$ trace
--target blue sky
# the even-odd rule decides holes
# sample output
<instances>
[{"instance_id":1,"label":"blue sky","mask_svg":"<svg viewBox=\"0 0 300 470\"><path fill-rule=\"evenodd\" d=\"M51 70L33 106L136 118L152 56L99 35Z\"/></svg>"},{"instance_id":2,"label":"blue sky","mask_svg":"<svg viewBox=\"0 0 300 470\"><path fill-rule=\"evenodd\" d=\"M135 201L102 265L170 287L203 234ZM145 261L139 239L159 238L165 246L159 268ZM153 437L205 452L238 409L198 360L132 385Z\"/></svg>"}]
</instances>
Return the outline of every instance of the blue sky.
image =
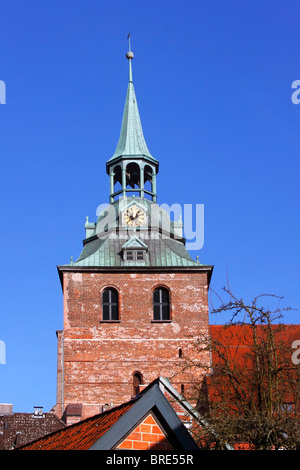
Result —
<instances>
[{"instance_id":1,"label":"blue sky","mask_svg":"<svg viewBox=\"0 0 300 470\"><path fill-rule=\"evenodd\" d=\"M0 364L1 403L13 403L15 411L30 412L36 404L49 411L56 401L56 331L63 328L62 293L56 266L77 258L81 250L86 216L95 221L97 205L108 202L109 183L104 164L114 153L119 135L128 79L127 34L131 32L133 53L133 77L145 138L151 153L160 163L157 185L158 203L205 204L205 240L203 250L190 252L194 259L198 254L201 263L215 265L211 287L220 294L227 278L235 294L248 300L260 293L272 293L286 297L282 305L299 309L299 198L300 106L292 103L292 81L300 79L299 52L299 1L217 0L213 1L177 0L102 1L98 0L6 0L1 3L0 56L0 79L6 84L6 105L0 105L1 207L1 307L0 340L6 344L6 364ZM299 323L299 311L293 310L285 318L286 323ZM212 317L211 323L222 323L226 318Z\"/></svg>"}]
</instances>

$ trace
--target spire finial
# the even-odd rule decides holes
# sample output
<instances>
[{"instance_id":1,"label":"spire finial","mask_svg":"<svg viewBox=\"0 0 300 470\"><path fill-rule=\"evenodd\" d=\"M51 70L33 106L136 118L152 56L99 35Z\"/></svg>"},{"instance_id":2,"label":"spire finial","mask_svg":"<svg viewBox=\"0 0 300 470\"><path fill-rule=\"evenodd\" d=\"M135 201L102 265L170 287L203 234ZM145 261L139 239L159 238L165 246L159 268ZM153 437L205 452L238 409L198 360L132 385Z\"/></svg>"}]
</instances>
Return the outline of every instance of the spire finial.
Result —
<instances>
[{"instance_id":1,"label":"spire finial","mask_svg":"<svg viewBox=\"0 0 300 470\"><path fill-rule=\"evenodd\" d=\"M130 37L131 33L129 33L127 37L129 46L129 49L126 55L126 56L129 61L129 82L132 82L132 71L131 60L133 59L134 55L132 51L131 50L131 46Z\"/></svg>"}]
</instances>

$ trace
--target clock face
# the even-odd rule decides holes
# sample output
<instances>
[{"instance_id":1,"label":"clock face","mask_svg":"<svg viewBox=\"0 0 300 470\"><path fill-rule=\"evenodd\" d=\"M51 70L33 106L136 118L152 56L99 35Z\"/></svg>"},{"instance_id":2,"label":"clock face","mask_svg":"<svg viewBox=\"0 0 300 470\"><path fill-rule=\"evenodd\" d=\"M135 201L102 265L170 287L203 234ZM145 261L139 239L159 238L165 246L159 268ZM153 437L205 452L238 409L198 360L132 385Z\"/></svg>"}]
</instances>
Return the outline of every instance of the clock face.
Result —
<instances>
[{"instance_id":1,"label":"clock face","mask_svg":"<svg viewBox=\"0 0 300 470\"><path fill-rule=\"evenodd\" d=\"M123 223L129 226L135 227L146 224L146 215L144 211L136 205L134 204L124 211L123 216Z\"/></svg>"}]
</instances>

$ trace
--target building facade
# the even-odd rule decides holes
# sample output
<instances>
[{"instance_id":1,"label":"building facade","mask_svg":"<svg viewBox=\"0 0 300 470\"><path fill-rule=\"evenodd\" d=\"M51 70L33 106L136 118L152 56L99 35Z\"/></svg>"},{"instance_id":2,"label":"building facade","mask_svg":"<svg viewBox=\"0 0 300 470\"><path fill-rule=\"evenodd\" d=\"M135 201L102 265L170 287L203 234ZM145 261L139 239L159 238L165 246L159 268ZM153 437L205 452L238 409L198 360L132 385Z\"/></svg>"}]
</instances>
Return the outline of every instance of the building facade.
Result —
<instances>
[{"instance_id":1,"label":"building facade","mask_svg":"<svg viewBox=\"0 0 300 470\"><path fill-rule=\"evenodd\" d=\"M106 163L106 170L109 180L109 203L99 214L96 222L86 221L83 248L77 260L58 267L64 298L64 321L63 330L57 332L58 341L57 378L57 401L54 412L69 423L96 414L112 405L116 406L130 399L144 386L161 376L168 377L175 388L181 393L191 393L192 385L201 381L201 372L182 371L186 360L193 358L195 335L209 332L208 291L213 268L193 260L185 247L182 222L171 220L169 214L158 205L157 178L160 163L151 154L144 138L132 77L132 65L133 53L129 50L126 56L129 64L129 80L119 141L115 153ZM209 363L209 352L204 359Z\"/></svg>"}]
</instances>

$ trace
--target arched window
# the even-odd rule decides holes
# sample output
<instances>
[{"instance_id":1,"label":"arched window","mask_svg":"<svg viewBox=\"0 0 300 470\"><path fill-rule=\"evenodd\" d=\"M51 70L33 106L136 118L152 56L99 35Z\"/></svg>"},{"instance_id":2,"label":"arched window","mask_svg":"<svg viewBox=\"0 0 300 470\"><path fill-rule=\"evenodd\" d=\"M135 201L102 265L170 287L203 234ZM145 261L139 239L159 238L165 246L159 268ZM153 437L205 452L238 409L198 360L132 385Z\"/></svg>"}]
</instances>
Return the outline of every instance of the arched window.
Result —
<instances>
[{"instance_id":1,"label":"arched window","mask_svg":"<svg viewBox=\"0 0 300 470\"><path fill-rule=\"evenodd\" d=\"M142 374L139 372L135 372L133 375L133 394L134 396L138 394L140 390L139 391L139 387L143 382Z\"/></svg>"},{"instance_id":2,"label":"arched window","mask_svg":"<svg viewBox=\"0 0 300 470\"><path fill-rule=\"evenodd\" d=\"M105 321L114 321L119 320L119 315L118 296L118 292L116 289L112 288L107 288L103 290L102 295L102 320Z\"/></svg>"},{"instance_id":3,"label":"arched window","mask_svg":"<svg viewBox=\"0 0 300 470\"><path fill-rule=\"evenodd\" d=\"M114 167L114 192L116 192L122 189L122 172L121 167L120 165L116 165L118 166Z\"/></svg>"},{"instance_id":4,"label":"arched window","mask_svg":"<svg viewBox=\"0 0 300 470\"><path fill-rule=\"evenodd\" d=\"M153 318L155 321L159 321L170 320L170 314L169 295L169 291L165 288L161 287L154 289L153 296Z\"/></svg>"},{"instance_id":5,"label":"arched window","mask_svg":"<svg viewBox=\"0 0 300 470\"><path fill-rule=\"evenodd\" d=\"M126 167L126 185L131 187L132 188L139 188L140 186L140 167L137 163L133 162L130 162Z\"/></svg>"}]
</instances>

